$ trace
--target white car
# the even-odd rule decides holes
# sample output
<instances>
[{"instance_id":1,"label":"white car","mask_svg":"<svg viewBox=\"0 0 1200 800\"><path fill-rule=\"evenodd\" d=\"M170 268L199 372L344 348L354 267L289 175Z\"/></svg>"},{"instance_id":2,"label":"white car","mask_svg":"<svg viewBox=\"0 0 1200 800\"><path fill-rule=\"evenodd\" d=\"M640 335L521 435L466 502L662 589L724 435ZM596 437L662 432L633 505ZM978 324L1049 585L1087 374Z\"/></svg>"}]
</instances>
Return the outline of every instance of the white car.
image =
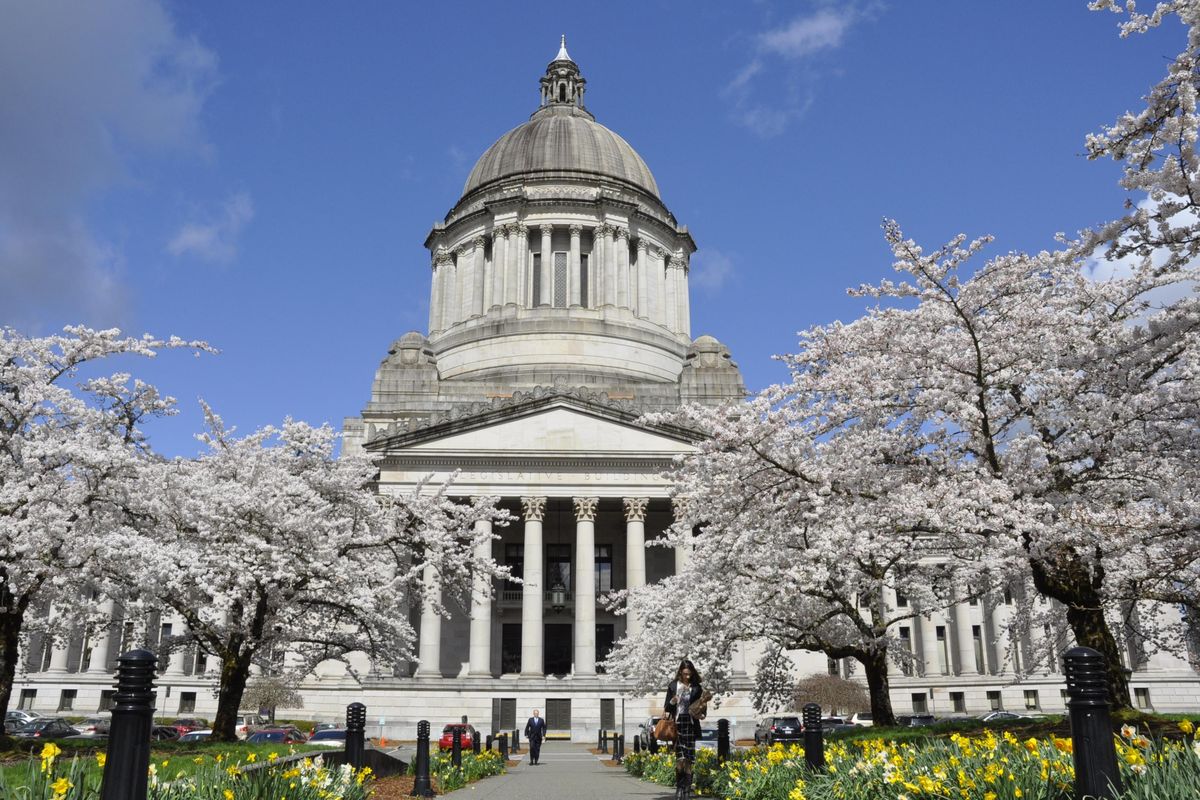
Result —
<instances>
[{"instance_id":1,"label":"white car","mask_svg":"<svg viewBox=\"0 0 1200 800\"><path fill-rule=\"evenodd\" d=\"M317 731L308 739L307 744L332 748L344 749L346 744L346 737L347 733L345 729L325 729Z\"/></svg>"},{"instance_id":2,"label":"white car","mask_svg":"<svg viewBox=\"0 0 1200 800\"><path fill-rule=\"evenodd\" d=\"M209 740L213 732L210 728L190 731L182 735L178 740L180 743L205 742Z\"/></svg>"},{"instance_id":3,"label":"white car","mask_svg":"<svg viewBox=\"0 0 1200 800\"><path fill-rule=\"evenodd\" d=\"M259 714L248 712L239 712L235 722L235 729L236 737L240 740L246 739L255 729L264 725L265 721Z\"/></svg>"},{"instance_id":4,"label":"white car","mask_svg":"<svg viewBox=\"0 0 1200 800\"><path fill-rule=\"evenodd\" d=\"M847 721L850 724L861 727L873 727L872 712L860 712L852 715Z\"/></svg>"}]
</instances>

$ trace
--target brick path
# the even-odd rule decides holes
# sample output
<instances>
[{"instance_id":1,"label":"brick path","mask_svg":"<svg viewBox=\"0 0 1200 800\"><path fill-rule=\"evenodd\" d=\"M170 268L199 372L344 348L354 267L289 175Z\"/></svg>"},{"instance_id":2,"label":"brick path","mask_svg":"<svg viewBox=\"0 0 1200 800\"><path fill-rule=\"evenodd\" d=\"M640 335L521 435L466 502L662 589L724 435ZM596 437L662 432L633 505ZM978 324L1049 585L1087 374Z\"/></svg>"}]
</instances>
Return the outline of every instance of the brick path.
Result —
<instances>
[{"instance_id":1,"label":"brick path","mask_svg":"<svg viewBox=\"0 0 1200 800\"><path fill-rule=\"evenodd\" d=\"M535 800L564 798L570 800L620 800L624 798L644 798L656 800L671 800L675 794L672 789L644 782L629 776L623 768L602 765L598 757L588 752L586 745L555 742L543 743L540 761L537 766L529 764L527 744L522 740L521 765L509 769L508 774L479 781L446 796L456 800L468 798L483 800Z\"/></svg>"}]
</instances>

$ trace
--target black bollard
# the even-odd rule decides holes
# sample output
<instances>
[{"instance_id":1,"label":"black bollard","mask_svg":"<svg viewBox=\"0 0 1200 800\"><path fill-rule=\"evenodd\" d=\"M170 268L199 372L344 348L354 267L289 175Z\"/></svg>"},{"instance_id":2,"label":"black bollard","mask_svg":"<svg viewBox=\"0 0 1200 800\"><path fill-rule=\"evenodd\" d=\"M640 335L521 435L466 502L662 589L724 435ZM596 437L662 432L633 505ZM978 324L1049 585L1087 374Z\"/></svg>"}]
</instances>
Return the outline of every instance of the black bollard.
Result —
<instances>
[{"instance_id":1,"label":"black bollard","mask_svg":"<svg viewBox=\"0 0 1200 800\"><path fill-rule=\"evenodd\" d=\"M618 763L622 763L624 756L624 733L616 733L614 741L614 753L613 760Z\"/></svg>"},{"instance_id":2,"label":"black bollard","mask_svg":"<svg viewBox=\"0 0 1200 800\"><path fill-rule=\"evenodd\" d=\"M461 767L462 763L462 729L456 725L452 730L451 762L454 767Z\"/></svg>"},{"instance_id":3,"label":"black bollard","mask_svg":"<svg viewBox=\"0 0 1200 800\"><path fill-rule=\"evenodd\" d=\"M508 737L507 733L501 733L498 738L499 742L499 750L502 762L506 762L509 760Z\"/></svg>"},{"instance_id":4,"label":"black bollard","mask_svg":"<svg viewBox=\"0 0 1200 800\"><path fill-rule=\"evenodd\" d=\"M493 734L488 734L486 737L486 745L485 749L489 751L493 749L494 738Z\"/></svg>"},{"instance_id":5,"label":"black bollard","mask_svg":"<svg viewBox=\"0 0 1200 800\"><path fill-rule=\"evenodd\" d=\"M432 788L429 771L430 767L429 758L430 724L426 719L418 722L416 751L414 761L415 768L414 775L414 783L411 795L421 797L431 797L435 794Z\"/></svg>"},{"instance_id":6,"label":"black bollard","mask_svg":"<svg viewBox=\"0 0 1200 800\"><path fill-rule=\"evenodd\" d=\"M514 729L512 732L512 742L511 751L514 755L520 752L520 748L519 729Z\"/></svg>"},{"instance_id":7,"label":"black bollard","mask_svg":"<svg viewBox=\"0 0 1200 800\"><path fill-rule=\"evenodd\" d=\"M599 732L599 744L598 748L601 753L608 754L608 739L606 731L602 729Z\"/></svg>"},{"instance_id":8,"label":"black bollard","mask_svg":"<svg viewBox=\"0 0 1200 800\"><path fill-rule=\"evenodd\" d=\"M356 771L361 770L365 765L365 729L367 709L364 704L356 702L347 706L346 715L346 729L345 750L347 761Z\"/></svg>"},{"instance_id":9,"label":"black bollard","mask_svg":"<svg viewBox=\"0 0 1200 800\"><path fill-rule=\"evenodd\" d=\"M802 708L803 721L805 760L808 767L814 771L822 771L826 766L821 718L821 707L815 703L808 703Z\"/></svg>"},{"instance_id":10,"label":"black bollard","mask_svg":"<svg viewBox=\"0 0 1200 800\"><path fill-rule=\"evenodd\" d=\"M106 766L102 776L101 800L145 800L147 793L148 771L150 760L150 739L153 722L155 667L158 659L152 652L138 649L125 653L117 659L118 664L114 702L111 712L111 722L106 754Z\"/></svg>"},{"instance_id":11,"label":"black bollard","mask_svg":"<svg viewBox=\"0 0 1200 800\"><path fill-rule=\"evenodd\" d=\"M641 752L641 739L640 735L636 735L633 744L633 752L636 754Z\"/></svg>"},{"instance_id":12,"label":"black bollard","mask_svg":"<svg viewBox=\"0 0 1200 800\"><path fill-rule=\"evenodd\" d=\"M477 755L481 753L481 747L482 743L477 730L471 736L472 743L471 745L473 753Z\"/></svg>"},{"instance_id":13,"label":"black bollard","mask_svg":"<svg viewBox=\"0 0 1200 800\"><path fill-rule=\"evenodd\" d=\"M1116 754L1107 692L1106 667L1103 656L1095 650L1087 647L1075 647L1065 653L1063 659L1068 698L1067 703L1073 742L1073 754L1075 770L1075 797L1081 799L1085 797L1101 800L1111 800L1123 791Z\"/></svg>"},{"instance_id":14,"label":"black bollard","mask_svg":"<svg viewBox=\"0 0 1200 800\"><path fill-rule=\"evenodd\" d=\"M718 719L717 750L718 763L723 765L728 758L730 753L730 724L728 719Z\"/></svg>"}]
</instances>

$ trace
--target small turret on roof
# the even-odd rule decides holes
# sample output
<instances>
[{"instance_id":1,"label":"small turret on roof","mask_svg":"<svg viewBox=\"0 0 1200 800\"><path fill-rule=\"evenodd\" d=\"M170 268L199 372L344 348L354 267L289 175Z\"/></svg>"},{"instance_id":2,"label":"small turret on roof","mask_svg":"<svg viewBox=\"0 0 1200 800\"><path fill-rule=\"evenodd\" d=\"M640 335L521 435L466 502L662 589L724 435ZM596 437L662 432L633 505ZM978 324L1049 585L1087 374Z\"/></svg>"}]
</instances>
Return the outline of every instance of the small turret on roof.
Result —
<instances>
[{"instance_id":1,"label":"small turret on roof","mask_svg":"<svg viewBox=\"0 0 1200 800\"><path fill-rule=\"evenodd\" d=\"M548 64L545 75L541 79L541 107L553 106L555 107L570 106L580 109L584 109L583 97L586 83L577 66L566 50L564 33L561 39L559 51L554 60Z\"/></svg>"},{"instance_id":2,"label":"small turret on roof","mask_svg":"<svg viewBox=\"0 0 1200 800\"><path fill-rule=\"evenodd\" d=\"M567 51L565 44L565 33L561 37L560 48L554 60L557 61L573 61Z\"/></svg>"}]
</instances>

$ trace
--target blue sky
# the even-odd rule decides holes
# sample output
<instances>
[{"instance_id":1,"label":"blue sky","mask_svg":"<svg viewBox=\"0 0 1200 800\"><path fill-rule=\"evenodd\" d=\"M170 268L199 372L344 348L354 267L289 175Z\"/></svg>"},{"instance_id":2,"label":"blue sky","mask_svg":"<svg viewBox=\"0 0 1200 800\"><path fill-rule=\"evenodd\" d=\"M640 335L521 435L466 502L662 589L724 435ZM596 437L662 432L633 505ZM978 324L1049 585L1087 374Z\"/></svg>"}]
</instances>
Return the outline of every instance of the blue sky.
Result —
<instances>
[{"instance_id":1,"label":"blue sky","mask_svg":"<svg viewBox=\"0 0 1200 800\"><path fill-rule=\"evenodd\" d=\"M1114 15L1088 12L1084 0L1016 3L795 2L483 3L168 2L123 0L94 4L0 0L0 324L43 335L75 322L208 340L223 352L200 360L174 353L130 367L181 401L181 416L150 428L154 445L170 455L195 453L201 397L242 432L289 417L336 425L366 404L375 367L395 337L426 326L430 269L422 240L454 203L477 156L537 107L537 82L563 34L588 83L588 108L642 153L677 219L689 226L700 248L692 263L693 332L713 334L731 347L751 389L784 377L770 355L794 349L798 330L862 312L844 288L892 275L879 221L892 216L930 248L957 233L997 235L993 252L1052 247L1054 234L1096 224L1122 213L1118 168L1082 157L1084 136L1137 105L1185 40L1177 23L1143 37L1120 40Z\"/></svg>"}]
</instances>

